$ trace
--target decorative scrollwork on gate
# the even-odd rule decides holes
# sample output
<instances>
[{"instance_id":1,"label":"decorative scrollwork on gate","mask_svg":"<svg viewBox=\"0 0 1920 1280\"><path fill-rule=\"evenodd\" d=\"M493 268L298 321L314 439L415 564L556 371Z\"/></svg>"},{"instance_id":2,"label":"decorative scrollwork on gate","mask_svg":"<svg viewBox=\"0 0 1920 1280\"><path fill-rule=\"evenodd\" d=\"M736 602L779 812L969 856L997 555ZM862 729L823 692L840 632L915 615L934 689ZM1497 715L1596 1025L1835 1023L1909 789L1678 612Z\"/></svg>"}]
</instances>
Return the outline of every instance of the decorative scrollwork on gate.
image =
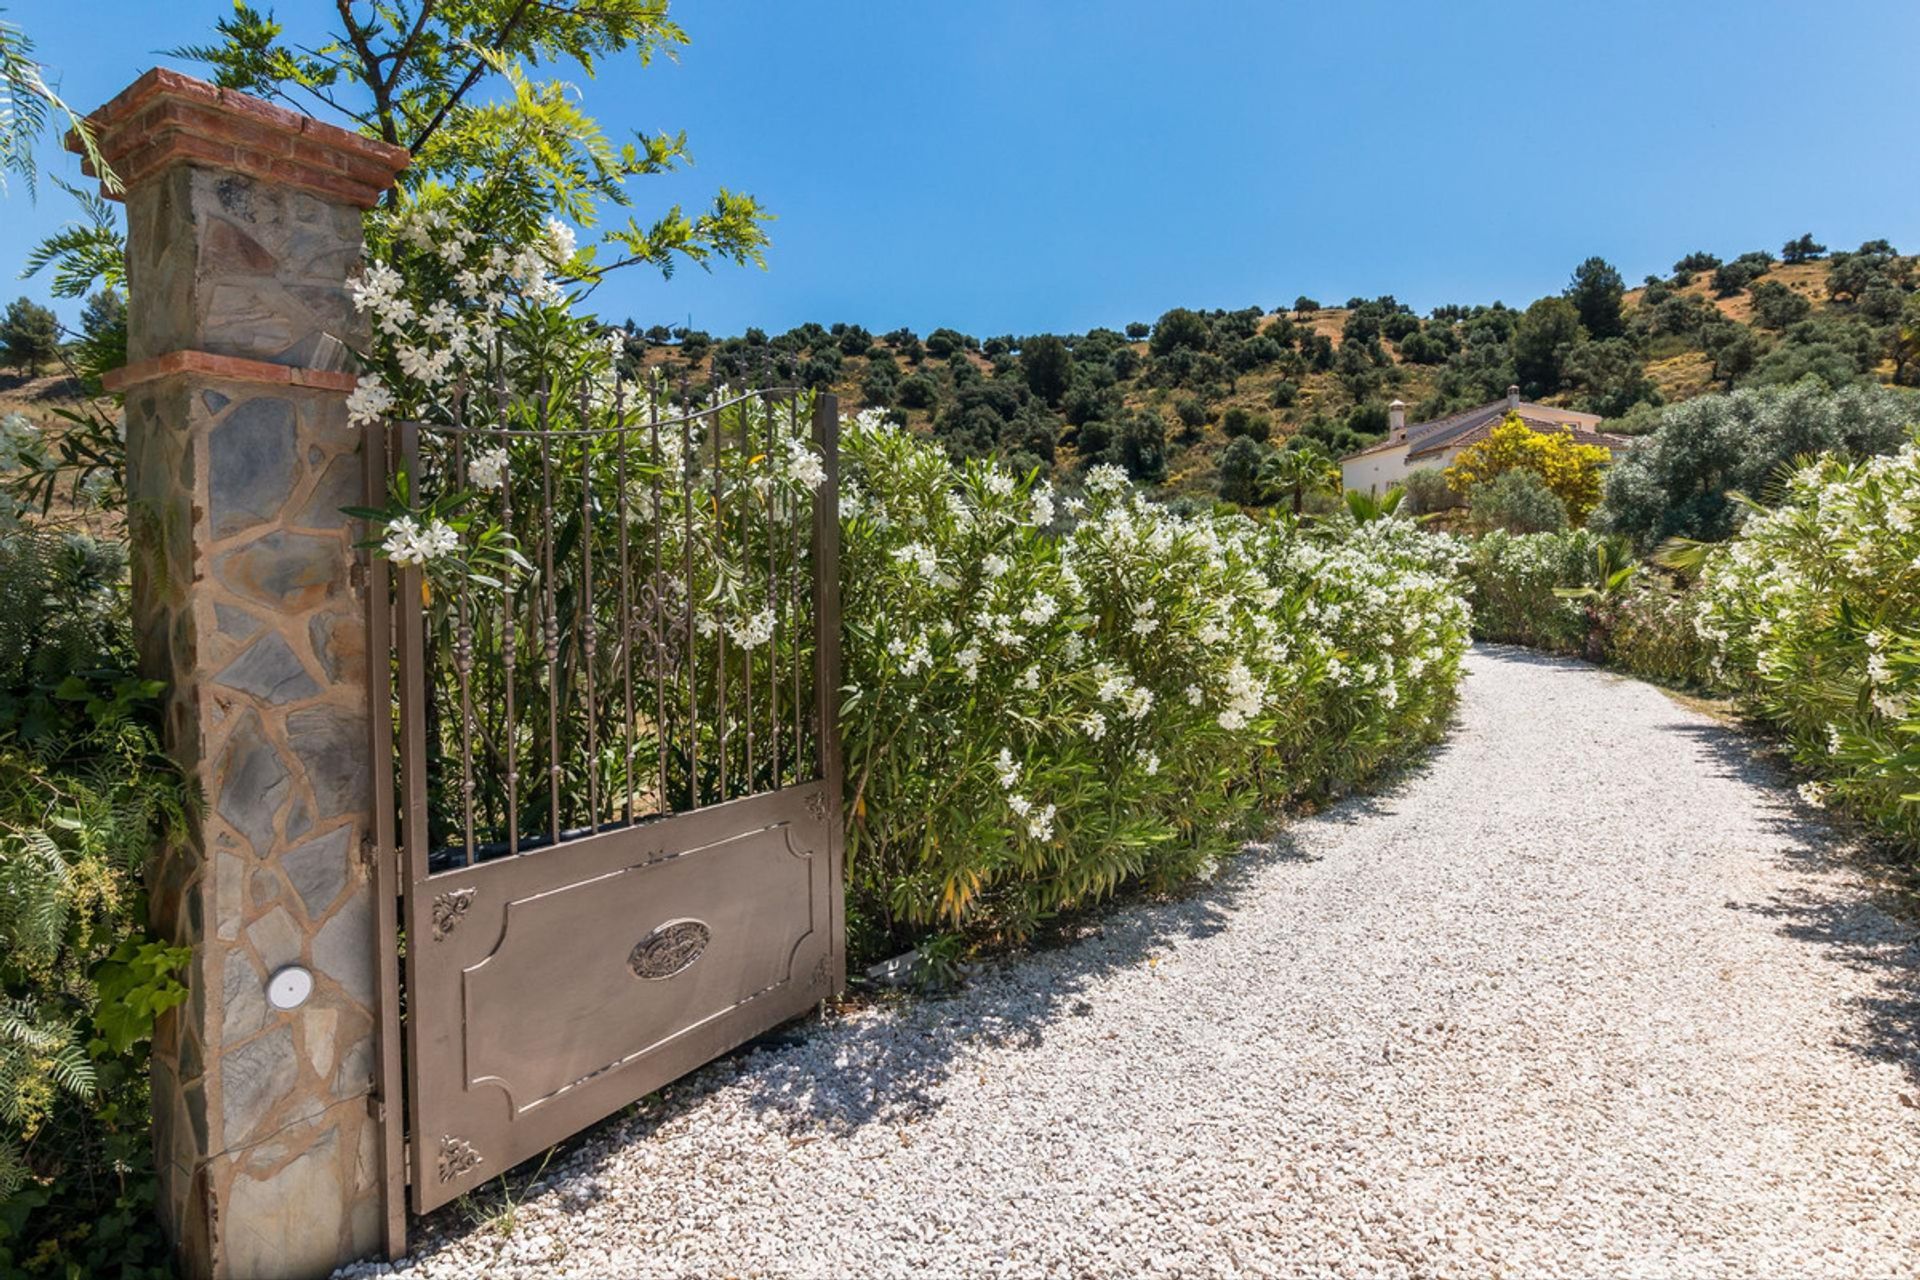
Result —
<instances>
[{"instance_id":1,"label":"decorative scrollwork on gate","mask_svg":"<svg viewBox=\"0 0 1920 1280\"><path fill-rule=\"evenodd\" d=\"M646 681L677 688L683 672L687 645L683 586L677 592L666 574L656 571L642 581L635 592L633 615L642 641L635 647L638 671Z\"/></svg>"},{"instance_id":2,"label":"decorative scrollwork on gate","mask_svg":"<svg viewBox=\"0 0 1920 1280\"><path fill-rule=\"evenodd\" d=\"M472 887L447 891L437 896L433 903L433 915L432 938L437 941L450 935L470 909L477 893Z\"/></svg>"},{"instance_id":3,"label":"decorative scrollwork on gate","mask_svg":"<svg viewBox=\"0 0 1920 1280\"><path fill-rule=\"evenodd\" d=\"M825 822L828 814L828 807L824 792L816 791L808 795L805 802L807 810L816 822Z\"/></svg>"},{"instance_id":4,"label":"decorative scrollwork on gate","mask_svg":"<svg viewBox=\"0 0 1920 1280\"><path fill-rule=\"evenodd\" d=\"M640 978L650 980L668 979L688 969L699 959L711 941L711 930L704 922L692 919L681 919L662 924L635 945L628 959L629 968Z\"/></svg>"},{"instance_id":5,"label":"decorative scrollwork on gate","mask_svg":"<svg viewBox=\"0 0 1920 1280\"><path fill-rule=\"evenodd\" d=\"M437 1172L439 1180L444 1183L465 1175L483 1162L482 1155L464 1138L447 1135L441 1139L437 1160Z\"/></svg>"}]
</instances>

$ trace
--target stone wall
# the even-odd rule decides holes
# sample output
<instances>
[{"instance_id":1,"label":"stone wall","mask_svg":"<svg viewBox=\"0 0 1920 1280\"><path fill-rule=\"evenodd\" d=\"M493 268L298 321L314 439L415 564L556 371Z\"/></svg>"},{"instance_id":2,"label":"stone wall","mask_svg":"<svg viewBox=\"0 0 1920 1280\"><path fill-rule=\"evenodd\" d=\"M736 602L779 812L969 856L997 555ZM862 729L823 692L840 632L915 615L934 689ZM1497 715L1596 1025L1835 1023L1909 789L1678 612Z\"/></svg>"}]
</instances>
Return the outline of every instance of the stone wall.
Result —
<instances>
[{"instance_id":1,"label":"stone wall","mask_svg":"<svg viewBox=\"0 0 1920 1280\"><path fill-rule=\"evenodd\" d=\"M110 385L125 392L135 623L146 672L167 681L166 742L205 797L197 822L158 857L151 880L156 929L193 949L189 1002L160 1021L154 1051L155 1130L166 1220L190 1275L312 1276L393 1245L392 1144L380 1120L380 968L391 904L377 901L362 851L371 823L365 608L353 544L360 531L339 509L362 501L361 435L345 421L348 349L366 343L345 283L361 259L361 210L405 163L404 153L185 78L158 71L143 78L94 117L106 157L127 184L130 364ZM267 979L292 965L312 973L313 994L291 1010L269 1004Z\"/></svg>"}]
</instances>

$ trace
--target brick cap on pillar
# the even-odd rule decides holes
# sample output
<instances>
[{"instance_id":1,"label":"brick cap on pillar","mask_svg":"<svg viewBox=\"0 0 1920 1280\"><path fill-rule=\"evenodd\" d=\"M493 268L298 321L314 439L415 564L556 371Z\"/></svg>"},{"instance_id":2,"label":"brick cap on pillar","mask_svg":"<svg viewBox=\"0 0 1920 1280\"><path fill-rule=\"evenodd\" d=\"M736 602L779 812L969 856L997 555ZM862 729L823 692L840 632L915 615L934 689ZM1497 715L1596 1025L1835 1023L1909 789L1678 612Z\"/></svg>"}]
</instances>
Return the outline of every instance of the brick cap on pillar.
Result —
<instances>
[{"instance_id":1,"label":"brick cap on pillar","mask_svg":"<svg viewBox=\"0 0 1920 1280\"><path fill-rule=\"evenodd\" d=\"M373 207L411 160L406 150L165 68L154 68L89 117L102 156L128 187L181 162L228 170L365 209ZM78 139L69 134L66 148L80 153ZM83 171L97 177L89 163Z\"/></svg>"},{"instance_id":2,"label":"brick cap on pillar","mask_svg":"<svg viewBox=\"0 0 1920 1280\"><path fill-rule=\"evenodd\" d=\"M197 374L205 377L276 386L301 387L345 393L353 392L357 384L357 375L351 372L287 366L245 358L193 350L179 350L111 370L102 375L102 388L111 393L120 393L142 384L178 374Z\"/></svg>"}]
</instances>

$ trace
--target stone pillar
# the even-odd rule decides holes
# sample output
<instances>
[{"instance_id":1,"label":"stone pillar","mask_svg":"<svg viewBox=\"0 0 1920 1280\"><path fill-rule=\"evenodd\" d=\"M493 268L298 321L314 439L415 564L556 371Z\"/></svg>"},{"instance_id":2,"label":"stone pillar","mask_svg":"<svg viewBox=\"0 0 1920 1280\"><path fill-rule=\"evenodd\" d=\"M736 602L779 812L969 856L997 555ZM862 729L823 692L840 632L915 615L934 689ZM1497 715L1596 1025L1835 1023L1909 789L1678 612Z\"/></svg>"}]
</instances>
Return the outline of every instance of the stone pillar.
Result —
<instances>
[{"instance_id":1,"label":"stone pillar","mask_svg":"<svg viewBox=\"0 0 1920 1280\"><path fill-rule=\"evenodd\" d=\"M187 77L156 69L93 116L104 156L124 182L128 216L129 364L108 385L125 396L134 618L144 669L167 682L167 747L203 792L195 824L159 854L150 881L156 930L193 950L189 1002L160 1020L152 1063L162 1213L190 1276L321 1276L340 1263L395 1247L405 1220L389 1195L399 1150L379 1116L398 1059L379 1042L390 903L379 901L362 848L372 820L364 604L356 566L358 529L339 509L364 501L359 435L345 420L351 348L366 342L346 288L362 257L361 219L407 162L406 152ZM293 966L311 973L312 993L290 1010L269 1003L268 978Z\"/></svg>"}]
</instances>

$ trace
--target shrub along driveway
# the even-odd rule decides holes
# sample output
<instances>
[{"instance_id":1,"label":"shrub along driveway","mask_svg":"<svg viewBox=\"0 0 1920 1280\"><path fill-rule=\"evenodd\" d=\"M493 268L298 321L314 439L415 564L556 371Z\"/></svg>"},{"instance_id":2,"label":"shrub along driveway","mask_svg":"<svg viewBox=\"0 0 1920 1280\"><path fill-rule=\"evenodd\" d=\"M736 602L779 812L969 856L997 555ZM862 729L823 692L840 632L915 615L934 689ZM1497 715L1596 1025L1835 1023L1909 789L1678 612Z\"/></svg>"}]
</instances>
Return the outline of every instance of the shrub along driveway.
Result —
<instances>
[{"instance_id":1,"label":"shrub along driveway","mask_svg":"<svg viewBox=\"0 0 1920 1280\"><path fill-rule=\"evenodd\" d=\"M1428 765L1385 794L1343 804L1234 864L1191 899L1116 912L1074 945L1000 966L957 996L810 1025L803 1043L723 1061L554 1160L502 1232L450 1211L427 1230L414 1275L891 1275L1880 1276L1912 1273L1920 1241L1920 941L1878 909L1857 875L1827 858L1839 841L1734 734L1639 683L1517 650L1482 649L1472 657L1460 726Z\"/></svg>"}]
</instances>

